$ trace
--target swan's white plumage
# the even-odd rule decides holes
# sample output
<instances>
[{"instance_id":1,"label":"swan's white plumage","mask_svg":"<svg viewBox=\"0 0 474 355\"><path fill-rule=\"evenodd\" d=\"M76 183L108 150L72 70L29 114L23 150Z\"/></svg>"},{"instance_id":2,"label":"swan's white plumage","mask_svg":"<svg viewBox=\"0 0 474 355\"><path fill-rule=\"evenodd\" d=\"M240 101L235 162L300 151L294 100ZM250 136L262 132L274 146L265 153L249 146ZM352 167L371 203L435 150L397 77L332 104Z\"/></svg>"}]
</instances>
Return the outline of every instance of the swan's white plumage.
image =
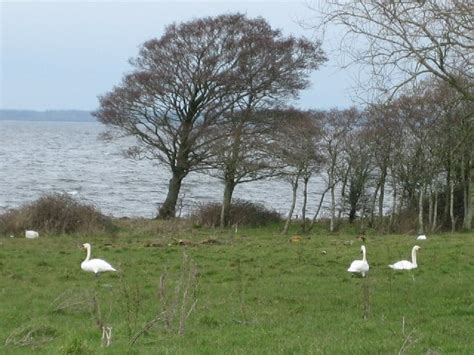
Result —
<instances>
[{"instance_id":1,"label":"swan's white plumage","mask_svg":"<svg viewBox=\"0 0 474 355\"><path fill-rule=\"evenodd\" d=\"M36 231L30 230L26 230L25 233L25 238L30 239L34 239L39 237L39 233Z\"/></svg>"},{"instance_id":2,"label":"swan's white plumage","mask_svg":"<svg viewBox=\"0 0 474 355\"><path fill-rule=\"evenodd\" d=\"M366 258L366 249L364 245L361 246L361 251L363 255L363 259L361 260L354 260L351 264L347 271L350 272L357 273L361 273L362 276L365 277L365 275L369 270L369 265Z\"/></svg>"},{"instance_id":3,"label":"swan's white plumage","mask_svg":"<svg viewBox=\"0 0 474 355\"><path fill-rule=\"evenodd\" d=\"M87 255L85 260L81 263L81 269L88 272L92 272L96 274L96 275L101 272L112 271L116 271L109 263L104 260L100 259L90 259L91 251L91 245L88 243L84 243L83 246L87 251Z\"/></svg>"},{"instance_id":4,"label":"swan's white plumage","mask_svg":"<svg viewBox=\"0 0 474 355\"><path fill-rule=\"evenodd\" d=\"M417 268L417 264L416 253L419 249L422 249L418 246L414 246L412 249L412 260L411 262L406 260L399 261L393 264L389 265L389 267L395 270L409 270Z\"/></svg>"}]
</instances>

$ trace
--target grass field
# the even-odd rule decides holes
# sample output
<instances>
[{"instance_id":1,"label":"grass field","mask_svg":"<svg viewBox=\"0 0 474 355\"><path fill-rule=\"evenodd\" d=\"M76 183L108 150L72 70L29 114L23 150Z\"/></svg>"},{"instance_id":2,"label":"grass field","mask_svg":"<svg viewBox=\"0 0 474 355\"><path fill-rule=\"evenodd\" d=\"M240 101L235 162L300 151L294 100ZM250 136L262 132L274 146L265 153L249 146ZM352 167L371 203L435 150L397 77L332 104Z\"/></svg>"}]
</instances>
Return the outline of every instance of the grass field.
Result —
<instances>
[{"instance_id":1,"label":"grass field","mask_svg":"<svg viewBox=\"0 0 474 355\"><path fill-rule=\"evenodd\" d=\"M0 353L17 354L105 353L274 354L474 354L474 234L444 234L428 236L428 240L415 243L415 236L368 236L366 242L370 272L367 278L353 277L346 271L352 260L360 258L360 242L351 235L328 235L323 232L309 236L298 243L290 243L273 228L227 231L163 225L151 220L146 228L129 224L112 236L47 236L34 240L22 238L0 238ZM84 241L92 244L92 256L108 260L120 272L103 274L97 278L79 269L86 252L79 248ZM418 255L419 268L413 271L396 272L386 267L389 263L410 257L411 247L416 244L422 247ZM101 347L101 325L113 327L110 347ZM192 245L178 245L177 239L189 239ZM209 238L219 242L210 244L197 243Z\"/></svg>"}]
</instances>

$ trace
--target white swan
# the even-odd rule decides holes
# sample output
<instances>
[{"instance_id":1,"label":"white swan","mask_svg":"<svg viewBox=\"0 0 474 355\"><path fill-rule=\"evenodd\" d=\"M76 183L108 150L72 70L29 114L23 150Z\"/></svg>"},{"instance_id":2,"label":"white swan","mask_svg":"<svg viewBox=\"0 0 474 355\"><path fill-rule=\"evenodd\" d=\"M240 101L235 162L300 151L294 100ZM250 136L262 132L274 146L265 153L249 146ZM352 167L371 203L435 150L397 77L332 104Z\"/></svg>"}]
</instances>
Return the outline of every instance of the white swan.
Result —
<instances>
[{"instance_id":1,"label":"white swan","mask_svg":"<svg viewBox=\"0 0 474 355\"><path fill-rule=\"evenodd\" d=\"M88 243L84 243L83 246L87 251L87 255L85 260L81 263L81 269L88 272L93 272L97 277L97 274L101 272L112 271L116 271L109 263L101 259L91 259L90 261L91 251L91 245Z\"/></svg>"},{"instance_id":2,"label":"white swan","mask_svg":"<svg viewBox=\"0 0 474 355\"><path fill-rule=\"evenodd\" d=\"M31 230L26 230L25 233L25 238L30 239L35 239L39 237L39 233L35 231Z\"/></svg>"},{"instance_id":3,"label":"white swan","mask_svg":"<svg viewBox=\"0 0 474 355\"><path fill-rule=\"evenodd\" d=\"M420 240L427 240L427 239L426 235L420 235L415 239Z\"/></svg>"},{"instance_id":4,"label":"white swan","mask_svg":"<svg viewBox=\"0 0 474 355\"><path fill-rule=\"evenodd\" d=\"M369 265L366 258L366 249L364 245L361 246L361 251L363 255L363 256L362 260L354 260L351 264L347 271L350 272L357 273L361 273L362 276L365 277L365 275L369 270Z\"/></svg>"},{"instance_id":5,"label":"white swan","mask_svg":"<svg viewBox=\"0 0 474 355\"><path fill-rule=\"evenodd\" d=\"M412 248L412 260L411 262L406 260L399 261L393 264L389 265L389 267L395 270L409 270L417 268L416 252L422 247L417 246L417 245Z\"/></svg>"}]
</instances>

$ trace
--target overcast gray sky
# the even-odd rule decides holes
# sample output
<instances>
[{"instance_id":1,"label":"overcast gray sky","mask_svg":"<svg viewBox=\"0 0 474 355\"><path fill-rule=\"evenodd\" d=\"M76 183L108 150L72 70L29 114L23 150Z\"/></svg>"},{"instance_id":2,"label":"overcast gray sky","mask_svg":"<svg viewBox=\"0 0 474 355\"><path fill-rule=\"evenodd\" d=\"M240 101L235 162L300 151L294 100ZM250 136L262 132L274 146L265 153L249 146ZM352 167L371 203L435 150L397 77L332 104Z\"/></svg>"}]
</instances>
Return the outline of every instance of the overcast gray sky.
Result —
<instances>
[{"instance_id":1,"label":"overcast gray sky","mask_svg":"<svg viewBox=\"0 0 474 355\"><path fill-rule=\"evenodd\" d=\"M308 19L313 15L303 1L242 1L237 2L220 0L208 1L151 1L147 2L99 1L87 1L77 2L66 0L53 2L31 1L0 1L0 39L1 43L0 82L0 109L74 109L93 110L98 106L97 96L106 92L121 80L123 74L130 70L128 59L137 55L140 44L151 38L160 36L167 24L189 20L198 17L234 12L244 12L250 17L262 16L275 28L280 28L284 34L303 35L310 38L317 38L317 34L302 28L297 21ZM337 69L337 59L329 53L329 62L312 76L312 87L300 94L300 99L295 105L304 108L346 107L351 105L350 90L353 84L350 73Z\"/></svg>"}]
</instances>

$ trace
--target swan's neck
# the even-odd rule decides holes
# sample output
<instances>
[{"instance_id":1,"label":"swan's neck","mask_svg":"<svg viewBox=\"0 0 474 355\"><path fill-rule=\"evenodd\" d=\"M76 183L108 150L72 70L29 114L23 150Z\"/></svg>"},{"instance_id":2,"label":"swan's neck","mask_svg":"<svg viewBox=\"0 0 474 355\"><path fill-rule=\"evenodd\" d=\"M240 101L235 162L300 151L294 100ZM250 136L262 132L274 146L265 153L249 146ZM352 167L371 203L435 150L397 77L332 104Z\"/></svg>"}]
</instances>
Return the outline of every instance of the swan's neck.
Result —
<instances>
[{"instance_id":1,"label":"swan's neck","mask_svg":"<svg viewBox=\"0 0 474 355\"><path fill-rule=\"evenodd\" d=\"M416 249L413 249L412 252L412 264L415 266L417 266L416 251Z\"/></svg>"},{"instance_id":2,"label":"swan's neck","mask_svg":"<svg viewBox=\"0 0 474 355\"><path fill-rule=\"evenodd\" d=\"M366 250L365 246L363 246L361 247L363 255L363 259L361 259L365 262L367 261L366 256Z\"/></svg>"},{"instance_id":3,"label":"swan's neck","mask_svg":"<svg viewBox=\"0 0 474 355\"><path fill-rule=\"evenodd\" d=\"M90 246L86 246L87 253L86 258L84 261L85 262L89 261L91 254L91 250Z\"/></svg>"}]
</instances>

